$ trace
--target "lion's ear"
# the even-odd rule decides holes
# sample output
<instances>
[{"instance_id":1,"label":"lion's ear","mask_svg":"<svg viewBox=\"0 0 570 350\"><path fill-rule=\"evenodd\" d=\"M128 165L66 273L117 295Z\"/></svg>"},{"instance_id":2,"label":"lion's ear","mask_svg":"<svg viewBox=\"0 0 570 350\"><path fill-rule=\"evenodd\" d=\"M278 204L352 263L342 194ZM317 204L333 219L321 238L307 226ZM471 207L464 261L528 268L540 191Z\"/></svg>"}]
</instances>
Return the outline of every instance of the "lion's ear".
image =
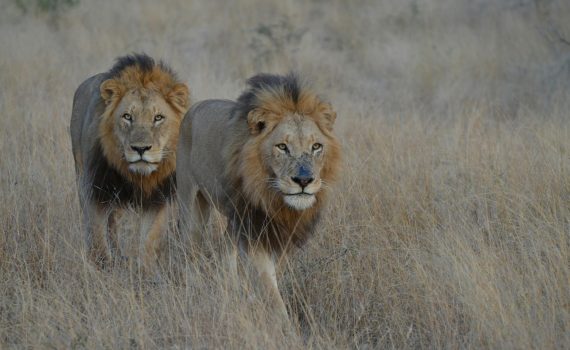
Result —
<instances>
[{"instance_id":1,"label":"lion's ear","mask_svg":"<svg viewBox=\"0 0 570 350\"><path fill-rule=\"evenodd\" d=\"M266 126L266 119L265 114L261 109L257 108L255 108L248 113L247 118L248 125L250 130L251 134L256 135L260 133Z\"/></svg>"},{"instance_id":2,"label":"lion's ear","mask_svg":"<svg viewBox=\"0 0 570 350\"><path fill-rule=\"evenodd\" d=\"M116 80L112 79L108 79L103 82L100 86L100 94L103 99L107 105L111 103L116 97L120 96L120 95L122 91L121 86Z\"/></svg>"},{"instance_id":3,"label":"lion's ear","mask_svg":"<svg viewBox=\"0 0 570 350\"><path fill-rule=\"evenodd\" d=\"M167 95L167 99L173 104L183 111L187 110L189 103L189 89L186 84L182 83L176 83Z\"/></svg>"},{"instance_id":4,"label":"lion's ear","mask_svg":"<svg viewBox=\"0 0 570 350\"><path fill-rule=\"evenodd\" d=\"M322 107L321 108L321 113L323 117L325 126L329 131L332 131L336 118L336 113L332 108L332 106L328 103L323 103Z\"/></svg>"}]
</instances>

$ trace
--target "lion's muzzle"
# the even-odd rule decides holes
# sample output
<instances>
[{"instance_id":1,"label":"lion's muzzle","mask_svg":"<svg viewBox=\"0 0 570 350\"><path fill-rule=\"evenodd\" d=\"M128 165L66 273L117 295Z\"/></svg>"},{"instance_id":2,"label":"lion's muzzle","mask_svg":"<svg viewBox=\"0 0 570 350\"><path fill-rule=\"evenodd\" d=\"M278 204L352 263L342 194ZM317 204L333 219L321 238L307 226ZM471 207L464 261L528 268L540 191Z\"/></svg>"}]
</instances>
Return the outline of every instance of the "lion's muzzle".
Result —
<instances>
[{"instance_id":1,"label":"lion's muzzle","mask_svg":"<svg viewBox=\"0 0 570 350\"><path fill-rule=\"evenodd\" d=\"M310 164L300 164L297 169L296 174L296 175L291 177L292 181L300 186L302 191L311 183L314 181L314 176L312 168Z\"/></svg>"},{"instance_id":2,"label":"lion's muzzle","mask_svg":"<svg viewBox=\"0 0 570 350\"><path fill-rule=\"evenodd\" d=\"M125 159L130 163L144 162L149 163L156 163L160 162L161 154L160 150L155 150L152 145L142 144L132 144L127 148L125 150Z\"/></svg>"},{"instance_id":3,"label":"lion's muzzle","mask_svg":"<svg viewBox=\"0 0 570 350\"><path fill-rule=\"evenodd\" d=\"M289 177L288 181L285 181L284 186L281 190L284 194L283 198L286 204L292 208L298 210L305 210L313 206L316 202L315 193L319 191L321 182L314 174L312 165L308 162L299 162L294 168L294 175Z\"/></svg>"},{"instance_id":4,"label":"lion's muzzle","mask_svg":"<svg viewBox=\"0 0 570 350\"><path fill-rule=\"evenodd\" d=\"M131 149L135 151L142 157L143 155L146 151L151 149L152 147L151 145L145 146L139 146L131 145Z\"/></svg>"},{"instance_id":5,"label":"lion's muzzle","mask_svg":"<svg viewBox=\"0 0 570 350\"><path fill-rule=\"evenodd\" d=\"M144 175L148 175L155 171L158 167L158 163L161 161L160 156L161 152L152 152L152 145L142 144L131 144L129 149L125 149L125 158L129 164L129 170L134 173L138 173Z\"/></svg>"}]
</instances>

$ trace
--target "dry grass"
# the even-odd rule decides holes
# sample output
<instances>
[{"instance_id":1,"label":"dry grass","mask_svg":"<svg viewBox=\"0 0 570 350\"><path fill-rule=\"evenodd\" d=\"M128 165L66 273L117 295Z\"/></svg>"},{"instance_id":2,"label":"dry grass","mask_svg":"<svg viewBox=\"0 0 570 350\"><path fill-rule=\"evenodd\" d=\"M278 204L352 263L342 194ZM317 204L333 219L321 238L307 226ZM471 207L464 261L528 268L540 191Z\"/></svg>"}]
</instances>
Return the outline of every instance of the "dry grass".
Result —
<instances>
[{"instance_id":1,"label":"dry grass","mask_svg":"<svg viewBox=\"0 0 570 350\"><path fill-rule=\"evenodd\" d=\"M281 1L277 4L248 0L239 3L166 1L158 5L150 1L86 1L58 15L23 14L11 3L0 4L0 199L0 348L389 348L567 348L570 343L570 98L570 47L559 39L570 38L570 7L562 0L538 1L541 7L527 1L346 1L321 2ZM292 313L291 327L276 326L261 299L250 300L210 264L195 274L186 266L181 279L155 284L141 280L135 266L102 274L85 260L68 129L73 91L85 77L109 68L115 56L140 50L169 61L192 88L194 98L237 98L246 77L257 71L285 72L291 66L308 75L338 109L338 131L344 146L346 169L315 238L282 268L281 288ZM136 215L124 222L124 246L137 245L139 238L132 233Z\"/></svg>"}]
</instances>

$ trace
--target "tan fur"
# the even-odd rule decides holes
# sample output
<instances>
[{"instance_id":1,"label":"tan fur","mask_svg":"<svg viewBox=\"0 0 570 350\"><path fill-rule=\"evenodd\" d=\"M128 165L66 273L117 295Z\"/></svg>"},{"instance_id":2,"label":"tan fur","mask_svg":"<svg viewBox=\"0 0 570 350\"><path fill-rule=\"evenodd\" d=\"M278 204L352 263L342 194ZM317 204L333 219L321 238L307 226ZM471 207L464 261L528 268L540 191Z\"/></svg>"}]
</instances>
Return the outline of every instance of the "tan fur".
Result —
<instances>
[{"instance_id":1,"label":"tan fur","mask_svg":"<svg viewBox=\"0 0 570 350\"><path fill-rule=\"evenodd\" d=\"M118 104L127 91L140 90L143 97L152 91L159 92L166 102L176 111L177 124L169 124L171 136L168 145L175 155L178 138L179 125L188 107L187 95L188 90L185 84L178 83L172 75L156 66L149 72L143 72L135 66L126 68L119 77L105 81L101 86L101 95L106 101L106 109L102 116L99 131L100 138L106 158L131 182L142 188L143 192L148 195L167 177L171 175L176 169L176 156L165 158L157 170L149 175L142 177L129 171L127 163L123 160L117 144L116 131L112 115Z\"/></svg>"},{"instance_id":2,"label":"tan fur","mask_svg":"<svg viewBox=\"0 0 570 350\"><path fill-rule=\"evenodd\" d=\"M304 241L307 237L301 236L307 232L300 233L297 229L303 227L308 223L313 221L323 205L326 201L326 191L320 191L316 194L317 198L316 204L310 208L301 212L292 209L285 205L280 197L276 196L266 186L261 186L269 176L261 152L264 140L272 134L268 132L264 137L251 138L241 147L239 152L233 152L233 157L228 165L227 177L231 179L235 185L241 187L241 193L252 203L262 206L272 218L273 223L284 228L283 232L291 233L291 237L276 237L281 243L294 243ZM321 178L327 182L333 182L336 178L340 164L340 146L336 138L329 130L329 116L332 112L329 105L320 101L315 95L305 92L302 96L297 107L292 104L290 100L268 96L263 98L263 113L269 116L272 125L265 126L271 128L280 123L284 116L295 113L300 114L315 121L323 134L327 137L329 141L325 165L321 171ZM267 243L274 245L278 243L270 239ZM291 244L285 244L287 248Z\"/></svg>"},{"instance_id":3,"label":"tan fur","mask_svg":"<svg viewBox=\"0 0 570 350\"><path fill-rule=\"evenodd\" d=\"M212 205L228 217L228 231L244 256L249 258L264 285L275 290L269 294L279 296L273 305L279 310L284 310L273 271L275 259L288 251L290 247L302 244L314 230L326 199L326 195L340 168L340 145L332 130L336 115L331 106L307 88L299 86L296 77L261 76L250 79L251 89L243 94L237 102L217 100L204 101L194 106L188 113L181 127L177 165L178 171L177 180L182 234L188 234L194 249L200 249L205 222L201 215L210 211L203 206ZM305 188L296 184L295 179L303 172L312 176ZM288 154L276 149L277 145L288 141ZM321 151L314 151L311 146L322 144ZM295 198L286 202L285 197ZM298 202L301 207L291 205ZM209 199L205 205L203 198Z\"/></svg>"},{"instance_id":4,"label":"tan fur","mask_svg":"<svg viewBox=\"0 0 570 350\"><path fill-rule=\"evenodd\" d=\"M108 260L108 253L104 243L112 248L116 248L115 212L123 206L132 204L142 209L144 215L154 215L155 221L148 235L147 247L154 249L147 254L156 255L160 246L158 235L163 229L164 210L173 189L176 164L176 150L180 125L189 104L187 86L179 81L171 70L162 63L155 64L154 60L145 55L121 57L111 71L93 76L82 83L75 93L71 125L72 144L78 178L79 193L84 215L84 222L89 250L93 260L103 264ZM101 223L99 217L90 214L94 210L85 210L88 206L98 208L96 212L108 213L112 219L108 227ZM148 148L136 161L130 162L128 152L136 154L134 147L141 144ZM121 119L125 112L132 114L131 121ZM156 115L164 116L163 120L155 120Z\"/></svg>"},{"instance_id":5,"label":"tan fur","mask_svg":"<svg viewBox=\"0 0 570 350\"><path fill-rule=\"evenodd\" d=\"M265 186L261 186L269 176L261 152L265 139L271 135L270 131L260 137L248 139L243 145L239 144L232 145L235 149L229 152L232 154L227 168L226 177L232 181L235 186L241 189L240 194L246 197L251 203L263 207L271 217L274 224L283 228L278 231L291 235L271 237L263 243L271 244L276 249L278 245L288 249L292 244L305 241L307 232L301 229L314 220L326 201L326 191L320 191L316 194L317 198L316 204L310 208L301 212L292 209L285 205L282 199ZM336 114L328 103L324 102L316 95L309 91L302 91L297 104L273 91L263 91L261 97L262 107L249 113L253 116L252 124L263 118L267 124L266 128L272 129L283 120L286 115L297 114L315 121L321 131L329 141L325 164L321 172L321 178L327 182L332 183L336 178L340 164L340 146L337 139L332 133L332 127Z\"/></svg>"}]
</instances>

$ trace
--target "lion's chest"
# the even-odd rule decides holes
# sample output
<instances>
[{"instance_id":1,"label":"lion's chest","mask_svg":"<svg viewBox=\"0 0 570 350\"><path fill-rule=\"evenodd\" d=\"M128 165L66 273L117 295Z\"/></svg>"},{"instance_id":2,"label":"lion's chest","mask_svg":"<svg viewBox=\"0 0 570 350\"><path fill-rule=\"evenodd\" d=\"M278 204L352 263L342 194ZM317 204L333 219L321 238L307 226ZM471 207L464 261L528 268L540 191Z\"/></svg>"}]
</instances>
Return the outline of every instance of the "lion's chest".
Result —
<instances>
[{"instance_id":1,"label":"lion's chest","mask_svg":"<svg viewBox=\"0 0 570 350\"><path fill-rule=\"evenodd\" d=\"M273 215L267 215L263 210L249 207L233 214L232 221L235 227L231 228L242 238L245 238L251 242L258 242L268 246L273 252L280 252L295 246L298 247L302 246L312 234L319 219L319 211L304 213L306 214L293 213L289 216L284 215L279 218Z\"/></svg>"},{"instance_id":2,"label":"lion's chest","mask_svg":"<svg viewBox=\"0 0 570 350\"><path fill-rule=\"evenodd\" d=\"M165 179L149 193L144 192L141 186L128 180L115 169L108 164L106 160L101 159L92 161L92 171L91 188L92 192L91 197L96 203L106 206L124 206L133 205L138 207L149 208L162 206L167 201L171 198L175 190L175 175L171 175Z\"/></svg>"}]
</instances>

